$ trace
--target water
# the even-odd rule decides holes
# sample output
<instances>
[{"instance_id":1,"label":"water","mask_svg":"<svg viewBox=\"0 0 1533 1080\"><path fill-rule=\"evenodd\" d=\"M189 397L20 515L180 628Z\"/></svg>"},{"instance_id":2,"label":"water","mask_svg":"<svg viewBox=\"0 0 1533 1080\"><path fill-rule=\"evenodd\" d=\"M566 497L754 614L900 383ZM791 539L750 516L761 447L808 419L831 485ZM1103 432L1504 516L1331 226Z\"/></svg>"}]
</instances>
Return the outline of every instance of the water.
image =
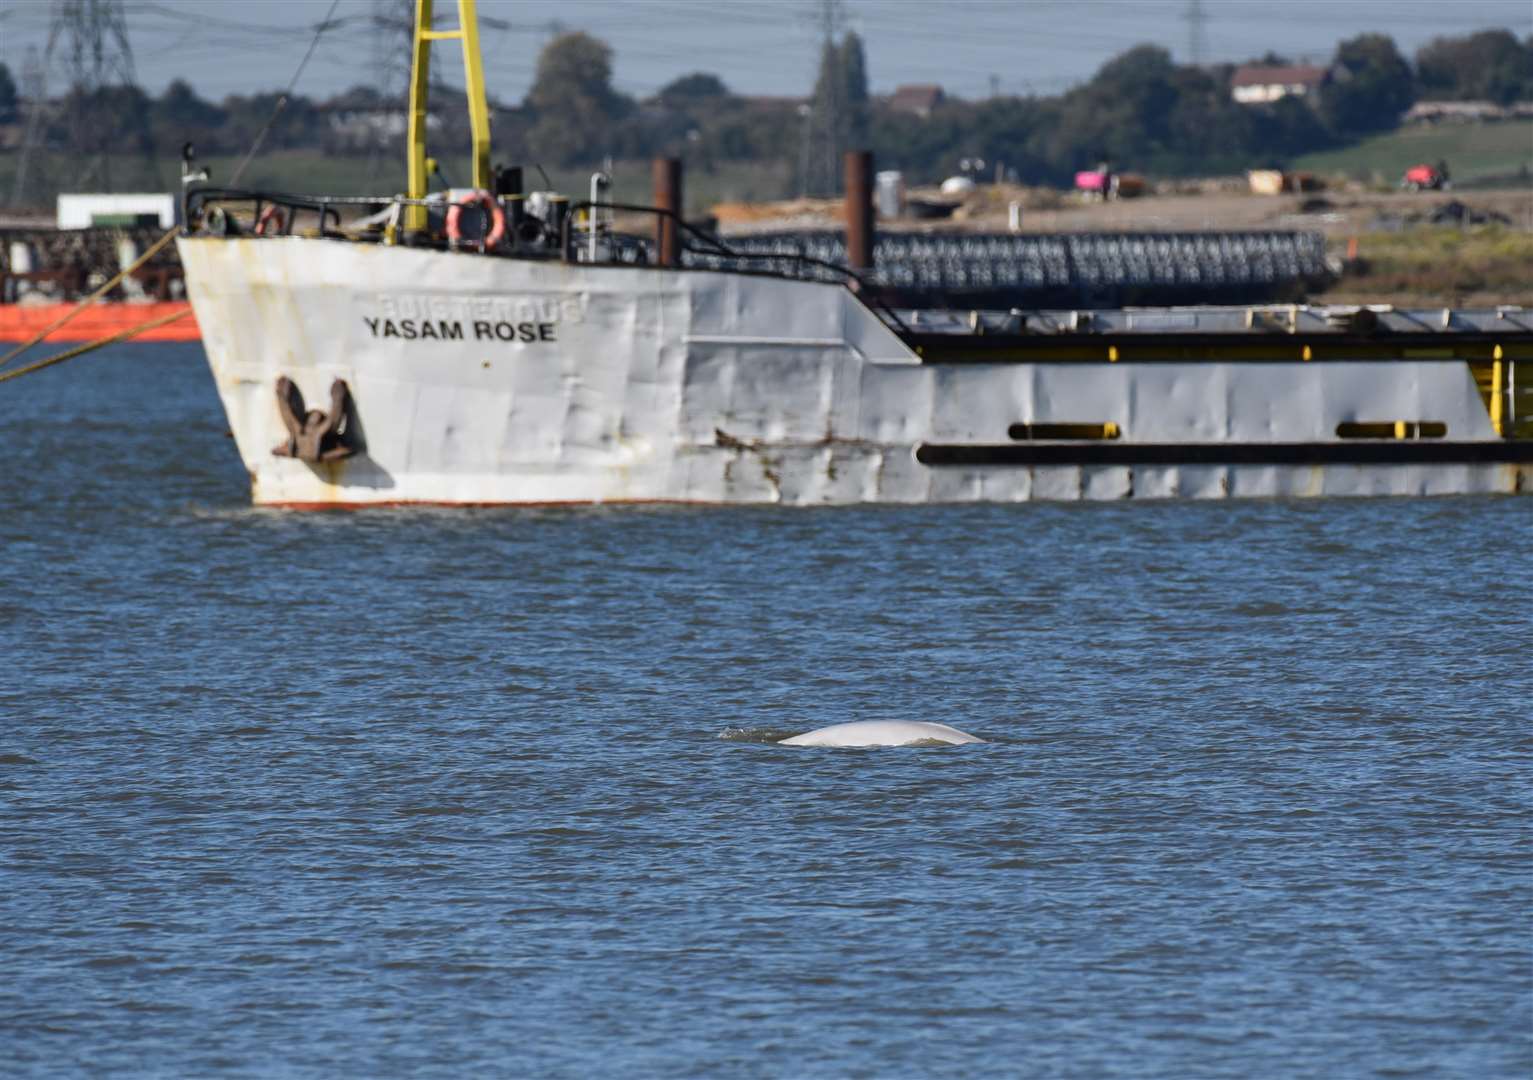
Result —
<instances>
[{"instance_id":1,"label":"water","mask_svg":"<svg viewBox=\"0 0 1533 1080\"><path fill-rule=\"evenodd\" d=\"M1529 617L1533 500L1474 499L809 510L400 511L300 514L254 510L197 348L132 345L0 387L0 661L0 1072L14 1076L641 1076L1526 1077L1533 1069ZM787 749L765 740L830 723L877 718L939 720L991 740L975 747L870 751Z\"/></svg>"}]
</instances>

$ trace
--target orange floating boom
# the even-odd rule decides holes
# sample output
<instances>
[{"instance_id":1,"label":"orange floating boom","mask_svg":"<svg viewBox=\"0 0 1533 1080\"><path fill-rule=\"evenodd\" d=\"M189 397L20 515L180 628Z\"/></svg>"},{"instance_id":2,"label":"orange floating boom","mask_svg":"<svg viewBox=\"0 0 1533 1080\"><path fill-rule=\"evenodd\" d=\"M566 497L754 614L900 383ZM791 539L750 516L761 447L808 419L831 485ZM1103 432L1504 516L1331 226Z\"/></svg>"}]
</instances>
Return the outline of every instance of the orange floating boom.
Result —
<instances>
[{"instance_id":1,"label":"orange floating boom","mask_svg":"<svg viewBox=\"0 0 1533 1080\"><path fill-rule=\"evenodd\" d=\"M191 313L189 309L169 312L160 316L126 328L102 339L82 344L58 354L22 367L0 373L0 383L50 367L102 347L124 341L179 321L185 321L191 318Z\"/></svg>"},{"instance_id":2,"label":"orange floating boom","mask_svg":"<svg viewBox=\"0 0 1533 1080\"><path fill-rule=\"evenodd\" d=\"M170 314L191 310L186 300L140 304L122 303L95 304L85 309L65 326L46 339L56 342L79 342L95 340ZM28 340L54 323L76 306L72 303L40 305L0 304L0 342L18 342ZM178 342L201 341L201 333L194 317L188 316L136 336L139 341Z\"/></svg>"}]
</instances>

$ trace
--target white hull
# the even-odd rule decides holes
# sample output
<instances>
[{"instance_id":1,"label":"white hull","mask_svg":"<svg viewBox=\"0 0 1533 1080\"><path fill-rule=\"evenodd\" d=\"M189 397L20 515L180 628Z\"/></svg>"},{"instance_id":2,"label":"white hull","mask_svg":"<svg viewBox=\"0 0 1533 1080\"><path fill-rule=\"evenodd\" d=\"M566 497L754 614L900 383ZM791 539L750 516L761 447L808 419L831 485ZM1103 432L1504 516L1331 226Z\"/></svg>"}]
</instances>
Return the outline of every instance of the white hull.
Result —
<instances>
[{"instance_id":1,"label":"white hull","mask_svg":"<svg viewBox=\"0 0 1533 1080\"><path fill-rule=\"evenodd\" d=\"M917 447L1006 444L1008 425L1021 422L1117 422L1118 445L1336 444L1340 422L1406 419L1443 422L1453 442L1499 442L1466 364L1452 359L1332 363L923 364L884 323L840 286L727 273L535 262L296 238L182 238L181 253L209 361L258 504L276 505L575 503L654 501L816 504L1301 495L1384 495L1507 492L1533 488L1533 469L1524 464L1348 464L924 465ZM366 451L351 459L315 465L271 453L285 438L273 386L285 374L320 408L337 378L349 384Z\"/></svg>"}]
</instances>

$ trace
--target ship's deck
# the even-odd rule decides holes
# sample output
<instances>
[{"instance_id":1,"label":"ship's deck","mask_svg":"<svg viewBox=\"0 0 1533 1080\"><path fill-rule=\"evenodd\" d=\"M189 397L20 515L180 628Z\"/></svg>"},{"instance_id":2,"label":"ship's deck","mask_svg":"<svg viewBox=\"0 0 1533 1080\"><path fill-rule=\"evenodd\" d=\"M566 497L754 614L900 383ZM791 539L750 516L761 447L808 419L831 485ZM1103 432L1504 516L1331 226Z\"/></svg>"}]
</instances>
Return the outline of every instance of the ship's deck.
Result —
<instances>
[{"instance_id":1,"label":"ship's deck","mask_svg":"<svg viewBox=\"0 0 1533 1080\"><path fill-rule=\"evenodd\" d=\"M1387 359L1461 359L1473 362L1533 360L1533 309L1506 307L1491 309L1399 309L1388 306L1335 306L1279 305L1249 306L1098 309L1012 309L1008 311L896 310L897 330L927 363L1262 361L1363 361Z\"/></svg>"}]
</instances>

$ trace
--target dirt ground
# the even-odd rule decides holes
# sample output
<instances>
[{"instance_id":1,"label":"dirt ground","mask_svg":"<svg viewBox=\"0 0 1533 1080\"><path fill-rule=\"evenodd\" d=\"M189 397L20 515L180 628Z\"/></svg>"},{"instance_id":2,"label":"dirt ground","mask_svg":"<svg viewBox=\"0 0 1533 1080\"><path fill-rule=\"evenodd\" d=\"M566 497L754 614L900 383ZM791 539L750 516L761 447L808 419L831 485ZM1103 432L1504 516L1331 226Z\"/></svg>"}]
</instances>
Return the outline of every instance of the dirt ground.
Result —
<instances>
[{"instance_id":1,"label":"dirt ground","mask_svg":"<svg viewBox=\"0 0 1533 1080\"><path fill-rule=\"evenodd\" d=\"M1231 192L1155 195L1107 203L1083 204L1064 196L1060 205L1029 208L1023 200L1021 230L1030 232L1291 229L1321 230L1333 238L1382 229L1391 231L1427 220L1434 211L1455 200L1475 212L1504 216L1510 227L1533 232L1533 191L1492 191L1466 193L1440 192L1407 193L1323 192L1300 195L1265 196ZM988 229L1007 228L1009 208L991 204L965 215L965 224Z\"/></svg>"},{"instance_id":2,"label":"dirt ground","mask_svg":"<svg viewBox=\"0 0 1533 1080\"><path fill-rule=\"evenodd\" d=\"M1022 233L1294 229L1321 230L1334 239L1376 230L1394 231L1426 221L1434 211L1455 200L1475 212L1502 215L1511 229L1533 232L1533 190L1457 192L1420 192L1323 191L1301 195L1259 196L1226 187L1198 193L1155 194L1112 202L1083 202L1073 195L1047 190L988 185L969 195L950 219L879 221L880 229L1008 231L1010 202L1020 202ZM767 204L721 204L713 209L724 234L788 228L841 227L841 203L835 200L798 200ZM911 191L912 199L942 199L935 191Z\"/></svg>"}]
</instances>

